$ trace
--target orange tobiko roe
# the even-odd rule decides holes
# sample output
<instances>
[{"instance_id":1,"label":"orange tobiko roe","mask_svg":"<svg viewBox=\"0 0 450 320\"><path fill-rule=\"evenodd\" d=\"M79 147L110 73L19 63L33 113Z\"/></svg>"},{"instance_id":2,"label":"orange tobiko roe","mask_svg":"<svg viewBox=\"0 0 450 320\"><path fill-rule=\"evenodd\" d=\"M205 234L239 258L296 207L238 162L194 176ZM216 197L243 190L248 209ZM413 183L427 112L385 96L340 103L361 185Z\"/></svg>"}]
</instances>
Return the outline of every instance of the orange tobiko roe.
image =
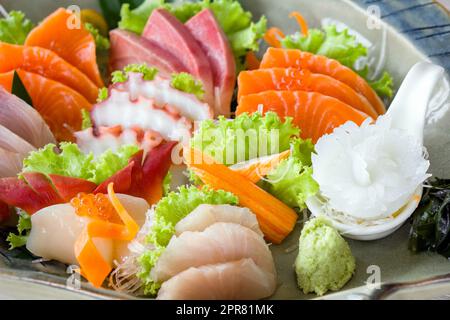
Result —
<instances>
[{"instance_id":1,"label":"orange tobiko roe","mask_svg":"<svg viewBox=\"0 0 450 320\"><path fill-rule=\"evenodd\" d=\"M91 218L115 223L121 222L120 221L119 217L114 207L110 201L107 195L101 193L93 194L80 193L70 201L71 205L75 208L75 211L77 215Z\"/></svg>"}]
</instances>

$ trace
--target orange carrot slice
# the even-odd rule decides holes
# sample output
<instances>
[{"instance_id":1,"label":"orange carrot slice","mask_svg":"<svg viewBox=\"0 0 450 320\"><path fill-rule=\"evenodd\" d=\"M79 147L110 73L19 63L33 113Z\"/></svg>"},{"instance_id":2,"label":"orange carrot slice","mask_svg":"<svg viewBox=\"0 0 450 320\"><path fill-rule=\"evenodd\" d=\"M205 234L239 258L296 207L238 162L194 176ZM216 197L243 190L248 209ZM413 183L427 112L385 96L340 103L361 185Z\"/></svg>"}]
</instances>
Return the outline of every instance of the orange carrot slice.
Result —
<instances>
[{"instance_id":1,"label":"orange carrot slice","mask_svg":"<svg viewBox=\"0 0 450 320\"><path fill-rule=\"evenodd\" d=\"M285 36L283 32L278 28L273 27L269 29L265 32L264 39L270 46L280 48L281 46L280 38L284 38Z\"/></svg>"},{"instance_id":2,"label":"orange carrot slice","mask_svg":"<svg viewBox=\"0 0 450 320\"><path fill-rule=\"evenodd\" d=\"M240 205L249 208L256 215L262 231L267 239L272 242L278 244L282 242L285 238L294 228L297 218L295 211L238 173L222 164L220 164L210 157L195 149L187 149L184 153L187 164L193 171L205 184L214 189L221 189L235 194L239 199Z\"/></svg>"},{"instance_id":3,"label":"orange carrot slice","mask_svg":"<svg viewBox=\"0 0 450 320\"><path fill-rule=\"evenodd\" d=\"M306 21L303 17L299 12L293 11L295 12L291 12L289 16L291 18L295 18L300 27L302 33L305 37L308 33L308 25Z\"/></svg>"},{"instance_id":4,"label":"orange carrot slice","mask_svg":"<svg viewBox=\"0 0 450 320\"><path fill-rule=\"evenodd\" d=\"M105 238L124 241L131 241L136 235L139 229L138 225L128 213L120 202L115 194L112 182L108 186L108 196L112 204L123 223L123 224L114 223L96 218L89 222L77 239L74 247L76 258L80 265L82 275L91 283L96 287L100 287L105 279L112 270L112 266L104 258L98 250L92 239L95 238Z\"/></svg>"},{"instance_id":5,"label":"orange carrot slice","mask_svg":"<svg viewBox=\"0 0 450 320\"><path fill-rule=\"evenodd\" d=\"M255 159L250 160L243 163L239 163L231 166L229 168L246 178L253 183L257 183L263 177L270 173L281 161L287 158L290 154L290 149L283 152L278 154L276 154L262 157Z\"/></svg>"},{"instance_id":6,"label":"orange carrot slice","mask_svg":"<svg viewBox=\"0 0 450 320\"><path fill-rule=\"evenodd\" d=\"M104 85L100 75L96 59L96 49L94 37L83 27L81 21L77 21L77 17L66 9L60 8L50 15L35 28L29 34L25 42L25 46L35 46L45 48L53 51L65 60L83 72L99 87L103 87Z\"/></svg>"}]
</instances>

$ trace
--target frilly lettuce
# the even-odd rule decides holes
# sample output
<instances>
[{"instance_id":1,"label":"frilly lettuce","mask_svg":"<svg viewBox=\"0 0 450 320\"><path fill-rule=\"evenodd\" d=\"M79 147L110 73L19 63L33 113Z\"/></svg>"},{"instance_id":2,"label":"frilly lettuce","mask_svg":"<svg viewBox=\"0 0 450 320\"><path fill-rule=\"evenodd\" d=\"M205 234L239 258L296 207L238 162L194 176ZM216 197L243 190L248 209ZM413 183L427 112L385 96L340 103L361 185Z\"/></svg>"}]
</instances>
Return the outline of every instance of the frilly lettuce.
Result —
<instances>
[{"instance_id":1,"label":"frilly lettuce","mask_svg":"<svg viewBox=\"0 0 450 320\"><path fill-rule=\"evenodd\" d=\"M17 226L17 230L18 232L17 234L10 232L6 240L9 244L9 250L12 250L16 248L24 246L26 243L32 226L31 223L31 216L29 215L24 211L20 210L19 213L19 218Z\"/></svg>"},{"instance_id":2,"label":"frilly lettuce","mask_svg":"<svg viewBox=\"0 0 450 320\"><path fill-rule=\"evenodd\" d=\"M200 189L193 186L189 187L183 186L176 192L171 192L159 201L154 210L154 218L151 229L146 240L154 249L144 252L138 259L141 269L138 275L143 284L145 294L156 294L160 284L154 282L150 275L150 271L155 265L159 257L175 233L175 225L201 204L226 204L237 205L238 201L237 197L230 193L222 190L215 191L207 188Z\"/></svg>"},{"instance_id":3,"label":"frilly lettuce","mask_svg":"<svg viewBox=\"0 0 450 320\"><path fill-rule=\"evenodd\" d=\"M85 23L84 26L86 30L90 32L94 39L96 46L97 50L108 50L110 47L110 43L109 39L101 35L99 31L96 27L90 23Z\"/></svg>"},{"instance_id":4,"label":"frilly lettuce","mask_svg":"<svg viewBox=\"0 0 450 320\"><path fill-rule=\"evenodd\" d=\"M117 151L113 152L109 150L95 158L92 153L86 154L81 151L75 143L63 142L59 145L60 153L56 152L56 144L49 144L38 150L30 153L28 157L24 159L22 172L39 172L45 174L56 174L71 177L85 179L98 184L102 182L127 165L129 158L140 149L134 145L125 145L120 147Z\"/></svg>"},{"instance_id":5,"label":"frilly lettuce","mask_svg":"<svg viewBox=\"0 0 450 320\"><path fill-rule=\"evenodd\" d=\"M334 25L324 26L324 31L317 29L310 29L306 36L299 33L287 36L281 40L282 46L286 48L297 49L325 56L337 60L342 64L350 68L355 69L355 64L358 59L367 56L368 52L367 48L357 41L356 37L350 34L347 28L339 32ZM371 86L380 96L391 97L393 93L392 88L393 83L392 78L386 71L380 79L372 82L368 81ZM355 70L362 76L367 79L368 70L367 66L360 70Z\"/></svg>"},{"instance_id":6,"label":"frilly lettuce","mask_svg":"<svg viewBox=\"0 0 450 320\"><path fill-rule=\"evenodd\" d=\"M317 182L312 177L311 154L315 148L310 140L304 140L297 138L292 140L291 150L291 154L289 158L281 162L273 171L268 174L266 178L262 183L262 187L277 198L291 207L300 209L305 209L305 201L308 197L317 193L319 189Z\"/></svg>"},{"instance_id":7,"label":"frilly lettuce","mask_svg":"<svg viewBox=\"0 0 450 320\"><path fill-rule=\"evenodd\" d=\"M252 15L249 11L245 11L237 0L204 0L196 2L184 1L176 3L167 3L163 0L146 0L138 8L131 10L129 4L123 4L121 11L121 20L119 23L119 28L141 34L149 17L153 11L158 8L165 8L177 17L180 21L184 23L203 9L208 8L212 10L219 23L229 40L237 62L245 55L247 51L256 51L259 47L258 42L264 35L266 28L266 20L264 16L256 23L252 23Z\"/></svg>"},{"instance_id":8,"label":"frilly lettuce","mask_svg":"<svg viewBox=\"0 0 450 320\"><path fill-rule=\"evenodd\" d=\"M0 40L7 43L23 45L28 34L33 28L34 26L32 22L26 18L24 13L20 11L10 11L7 17L0 19Z\"/></svg>"},{"instance_id":9,"label":"frilly lettuce","mask_svg":"<svg viewBox=\"0 0 450 320\"><path fill-rule=\"evenodd\" d=\"M291 118L286 118L284 122L279 118L277 114L272 112L267 112L263 117L259 112L250 114L244 113L231 120L224 117L219 117L218 120L207 120L202 122L199 129L194 135L190 142L192 147L196 148L208 154L217 160L227 165L231 165L254 158L284 151L288 149L291 137L299 135L299 129L294 126Z\"/></svg>"},{"instance_id":10,"label":"frilly lettuce","mask_svg":"<svg viewBox=\"0 0 450 320\"><path fill-rule=\"evenodd\" d=\"M174 88L184 92L196 95L198 99L202 100L205 92L201 81L196 79L191 75L182 71L181 73L173 73L171 80L171 86Z\"/></svg>"},{"instance_id":11,"label":"frilly lettuce","mask_svg":"<svg viewBox=\"0 0 450 320\"><path fill-rule=\"evenodd\" d=\"M114 83L126 82L128 79L128 73L132 72L133 73L141 73L143 77L144 80L149 81L154 80L154 79L158 73L158 69L154 68L155 67L150 67L144 63L142 64L130 64L126 66L125 66L123 70L114 71L111 75L111 82Z\"/></svg>"}]
</instances>

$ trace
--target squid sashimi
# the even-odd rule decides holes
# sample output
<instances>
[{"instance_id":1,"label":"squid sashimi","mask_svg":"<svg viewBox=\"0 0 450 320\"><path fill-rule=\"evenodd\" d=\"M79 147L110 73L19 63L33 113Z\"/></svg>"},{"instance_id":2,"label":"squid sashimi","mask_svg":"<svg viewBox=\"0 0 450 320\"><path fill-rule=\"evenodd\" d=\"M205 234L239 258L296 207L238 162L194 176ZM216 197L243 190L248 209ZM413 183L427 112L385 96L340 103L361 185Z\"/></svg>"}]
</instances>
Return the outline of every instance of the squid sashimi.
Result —
<instances>
[{"instance_id":1,"label":"squid sashimi","mask_svg":"<svg viewBox=\"0 0 450 320\"><path fill-rule=\"evenodd\" d=\"M336 60L295 49L286 49L270 47L265 53L261 62L260 68L272 68L276 67L283 68L298 68L311 70L311 72L323 74L330 76L346 84L352 88L357 92L365 96L379 114L384 114L386 111L384 104L376 93L364 79L351 69L341 64Z\"/></svg>"},{"instance_id":2,"label":"squid sashimi","mask_svg":"<svg viewBox=\"0 0 450 320\"><path fill-rule=\"evenodd\" d=\"M270 250L262 237L250 229L237 224L220 222L212 225L201 232L193 232L189 231L183 232L180 236L172 238L167 247L152 270L152 278L159 282L165 281L187 269L204 265L228 262L238 260L245 258L251 258L260 267L267 272L275 274L275 269L272 256Z\"/></svg>"},{"instance_id":3,"label":"squid sashimi","mask_svg":"<svg viewBox=\"0 0 450 320\"><path fill-rule=\"evenodd\" d=\"M185 24L204 52L205 52L211 67L213 76L215 103L215 116L222 115L229 116L230 112L231 102L234 90L236 79L236 65L232 50L223 29L221 28L212 11L208 9L204 9L189 20Z\"/></svg>"},{"instance_id":4,"label":"squid sashimi","mask_svg":"<svg viewBox=\"0 0 450 320\"><path fill-rule=\"evenodd\" d=\"M55 139L48 126L36 110L15 95L11 94L4 89L0 87L0 125L1 125L10 130L35 147L38 148L42 147L49 143L54 143Z\"/></svg>"},{"instance_id":5,"label":"squid sashimi","mask_svg":"<svg viewBox=\"0 0 450 320\"><path fill-rule=\"evenodd\" d=\"M141 96L136 100L133 100L129 92L112 89L108 99L95 105L90 115L96 126L103 126L107 127L120 126L125 129L128 129L137 127L144 131L151 130L159 133L166 141L180 141L189 138L192 124L189 120L168 110L155 105L155 101Z\"/></svg>"},{"instance_id":6,"label":"squid sashimi","mask_svg":"<svg viewBox=\"0 0 450 320\"><path fill-rule=\"evenodd\" d=\"M66 85L80 93L91 103L95 103L98 93L98 88L86 75L51 51L43 48L13 45L0 42L0 49L0 71L2 73L17 69L21 69L39 74L50 79L54 80Z\"/></svg>"},{"instance_id":7,"label":"squid sashimi","mask_svg":"<svg viewBox=\"0 0 450 320\"><path fill-rule=\"evenodd\" d=\"M273 294L276 288L276 276L272 273L266 271L256 264L252 259L247 258L236 261L190 268L178 274L162 284L158 294L157 299L166 300L205 300L209 299L228 300L249 300L265 298Z\"/></svg>"},{"instance_id":8,"label":"squid sashimi","mask_svg":"<svg viewBox=\"0 0 450 320\"><path fill-rule=\"evenodd\" d=\"M120 126L114 127L98 127L95 131L92 127L75 133L77 144L81 150L85 153L91 152L95 155L99 155L108 150L116 151L119 148L124 145L131 144L137 145L141 149L148 152L163 142L163 139L159 133L150 130L144 131L138 128L124 129Z\"/></svg>"},{"instance_id":9,"label":"squid sashimi","mask_svg":"<svg viewBox=\"0 0 450 320\"><path fill-rule=\"evenodd\" d=\"M322 93L322 94L333 97L367 114L375 119L379 115L364 96L360 95L347 85L335 79L325 75L312 73L307 70L303 70L292 68L272 68L270 69L261 69L249 71L244 71L239 74L238 81L239 90L238 95L238 103L242 96L270 90L299 90Z\"/></svg>"},{"instance_id":10,"label":"squid sashimi","mask_svg":"<svg viewBox=\"0 0 450 320\"><path fill-rule=\"evenodd\" d=\"M33 46L45 48L51 50L75 67L84 73L94 82L97 87L103 87L104 85L98 67L96 57L96 45L93 36L80 23L72 12L63 8L60 8L46 18L35 28L30 32L25 42L25 46ZM79 23L78 27L70 24L74 24Z\"/></svg>"},{"instance_id":11,"label":"squid sashimi","mask_svg":"<svg viewBox=\"0 0 450 320\"><path fill-rule=\"evenodd\" d=\"M187 68L170 52L163 49L156 44L131 32L119 29L110 30L110 40L111 44L110 53L110 66L111 70L121 70L129 64L139 64L144 63L150 66L157 68L162 76L169 78L172 73L188 72Z\"/></svg>"},{"instance_id":12,"label":"squid sashimi","mask_svg":"<svg viewBox=\"0 0 450 320\"><path fill-rule=\"evenodd\" d=\"M264 236L260 228L256 217L249 209L230 205L217 205L201 204L182 220L178 222L175 228L177 237L186 231L202 231L215 223L220 222L234 223L239 224L252 230L263 238Z\"/></svg>"},{"instance_id":13,"label":"squid sashimi","mask_svg":"<svg viewBox=\"0 0 450 320\"><path fill-rule=\"evenodd\" d=\"M80 130L82 123L82 109L91 110L91 104L82 95L70 88L60 83L31 72L27 72L23 70L18 70L19 76L31 98L34 107L40 114L49 126L55 137L59 141L74 141L73 132Z\"/></svg>"},{"instance_id":14,"label":"squid sashimi","mask_svg":"<svg viewBox=\"0 0 450 320\"><path fill-rule=\"evenodd\" d=\"M310 138L315 142L324 134L331 133L333 129L343 124L348 121L352 121L359 125L369 116L334 98L313 92L297 91L266 91L256 94L247 95L241 98L236 111L237 116L245 112L253 113L258 111L264 113L270 111L274 111L281 117L292 117L294 122L301 130L301 135L303 139Z\"/></svg>"},{"instance_id":15,"label":"squid sashimi","mask_svg":"<svg viewBox=\"0 0 450 320\"><path fill-rule=\"evenodd\" d=\"M32 228L26 246L29 251L35 255L47 259L53 259L68 264L79 265L74 250L74 245L82 231L93 218L77 215L74 208L70 203L53 205L40 210L31 216ZM122 242L109 239L99 238L95 238L94 242L104 259L112 265L113 259L120 259L128 253ZM117 196L125 208L139 225L143 224L145 220L145 214L149 207L145 200L131 196L118 194Z\"/></svg>"},{"instance_id":16,"label":"squid sashimi","mask_svg":"<svg viewBox=\"0 0 450 320\"><path fill-rule=\"evenodd\" d=\"M176 89L171 86L170 80L161 78L157 78L151 81L144 81L141 73L132 73L128 73L128 81L121 83L114 84L115 89L121 90L129 92L131 99L134 100L142 97L153 100L158 105L162 107L167 106L176 110L176 112L192 121L199 121L213 118L214 114L212 108L206 103L200 101L194 94L190 94Z\"/></svg>"},{"instance_id":17,"label":"squid sashimi","mask_svg":"<svg viewBox=\"0 0 450 320\"><path fill-rule=\"evenodd\" d=\"M210 64L208 58L187 27L168 11L164 9L158 9L153 11L148 21L142 34L143 37L158 45L163 49L175 55L187 69L189 73L202 82L205 92L205 100L210 106L214 106L213 81L213 77Z\"/></svg>"}]
</instances>

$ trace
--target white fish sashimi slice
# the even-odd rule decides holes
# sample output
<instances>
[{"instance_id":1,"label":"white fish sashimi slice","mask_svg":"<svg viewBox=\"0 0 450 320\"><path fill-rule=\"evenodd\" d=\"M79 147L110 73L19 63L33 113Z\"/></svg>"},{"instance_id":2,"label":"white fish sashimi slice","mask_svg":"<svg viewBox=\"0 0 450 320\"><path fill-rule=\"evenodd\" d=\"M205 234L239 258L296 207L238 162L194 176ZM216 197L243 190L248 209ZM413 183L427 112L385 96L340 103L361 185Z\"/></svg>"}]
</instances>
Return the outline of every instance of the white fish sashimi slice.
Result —
<instances>
[{"instance_id":1,"label":"white fish sashimi slice","mask_svg":"<svg viewBox=\"0 0 450 320\"><path fill-rule=\"evenodd\" d=\"M38 112L18 97L8 92L2 87L0 87L0 124L13 132L35 147L38 148L42 147L49 143L55 143L55 139L49 128Z\"/></svg>"},{"instance_id":2,"label":"white fish sashimi slice","mask_svg":"<svg viewBox=\"0 0 450 320\"><path fill-rule=\"evenodd\" d=\"M212 119L214 115L213 110L208 104L199 100L194 94L190 94L176 89L171 86L170 80L159 77L152 81L144 81L141 74L137 73L129 73L128 81L115 85L115 88L129 92L132 99L136 99L140 96L153 100L157 105L162 106L167 105L177 110L179 114L193 121L199 121L208 119Z\"/></svg>"},{"instance_id":3,"label":"white fish sashimi slice","mask_svg":"<svg viewBox=\"0 0 450 320\"><path fill-rule=\"evenodd\" d=\"M29 152L37 150L35 147L13 132L0 124L0 147L6 150L14 153L18 153L21 155L26 156Z\"/></svg>"},{"instance_id":4,"label":"white fish sashimi slice","mask_svg":"<svg viewBox=\"0 0 450 320\"><path fill-rule=\"evenodd\" d=\"M242 260L198 267L190 268L178 274L169 280L163 283L156 299L165 300L251 300L264 298L272 295L276 287L276 276L272 273L266 271L259 267L252 259L247 258Z\"/></svg>"},{"instance_id":5,"label":"white fish sashimi slice","mask_svg":"<svg viewBox=\"0 0 450 320\"><path fill-rule=\"evenodd\" d=\"M16 153L0 148L0 177L13 177L17 175L22 169L22 167L24 156L23 154Z\"/></svg>"},{"instance_id":6,"label":"white fish sashimi slice","mask_svg":"<svg viewBox=\"0 0 450 320\"><path fill-rule=\"evenodd\" d=\"M221 263L238 260L245 258L252 258L257 265L268 272L275 273L275 269L273 259L270 251L263 238L253 231L238 224L230 223L215 223L201 232L192 232L188 231L183 233L177 237L173 237L151 272L152 278L157 282L162 282L166 281L177 274L192 267L198 267L203 265Z\"/></svg>"},{"instance_id":7,"label":"white fish sashimi slice","mask_svg":"<svg viewBox=\"0 0 450 320\"><path fill-rule=\"evenodd\" d=\"M239 224L252 230L263 238L265 236L260 229L256 216L247 208L229 205L219 205L201 204L182 220L178 222L175 228L177 236L186 231L202 231L211 225L218 222L226 222Z\"/></svg>"},{"instance_id":8,"label":"white fish sashimi slice","mask_svg":"<svg viewBox=\"0 0 450 320\"><path fill-rule=\"evenodd\" d=\"M108 99L94 106L91 116L96 126L103 126L107 127L120 126L125 129L139 128L143 130L151 130L159 133L166 141L181 141L190 138L192 123L185 118L170 113L165 109L156 107L153 100L147 99L142 96L135 100L132 100L128 92L112 89Z\"/></svg>"}]
</instances>

